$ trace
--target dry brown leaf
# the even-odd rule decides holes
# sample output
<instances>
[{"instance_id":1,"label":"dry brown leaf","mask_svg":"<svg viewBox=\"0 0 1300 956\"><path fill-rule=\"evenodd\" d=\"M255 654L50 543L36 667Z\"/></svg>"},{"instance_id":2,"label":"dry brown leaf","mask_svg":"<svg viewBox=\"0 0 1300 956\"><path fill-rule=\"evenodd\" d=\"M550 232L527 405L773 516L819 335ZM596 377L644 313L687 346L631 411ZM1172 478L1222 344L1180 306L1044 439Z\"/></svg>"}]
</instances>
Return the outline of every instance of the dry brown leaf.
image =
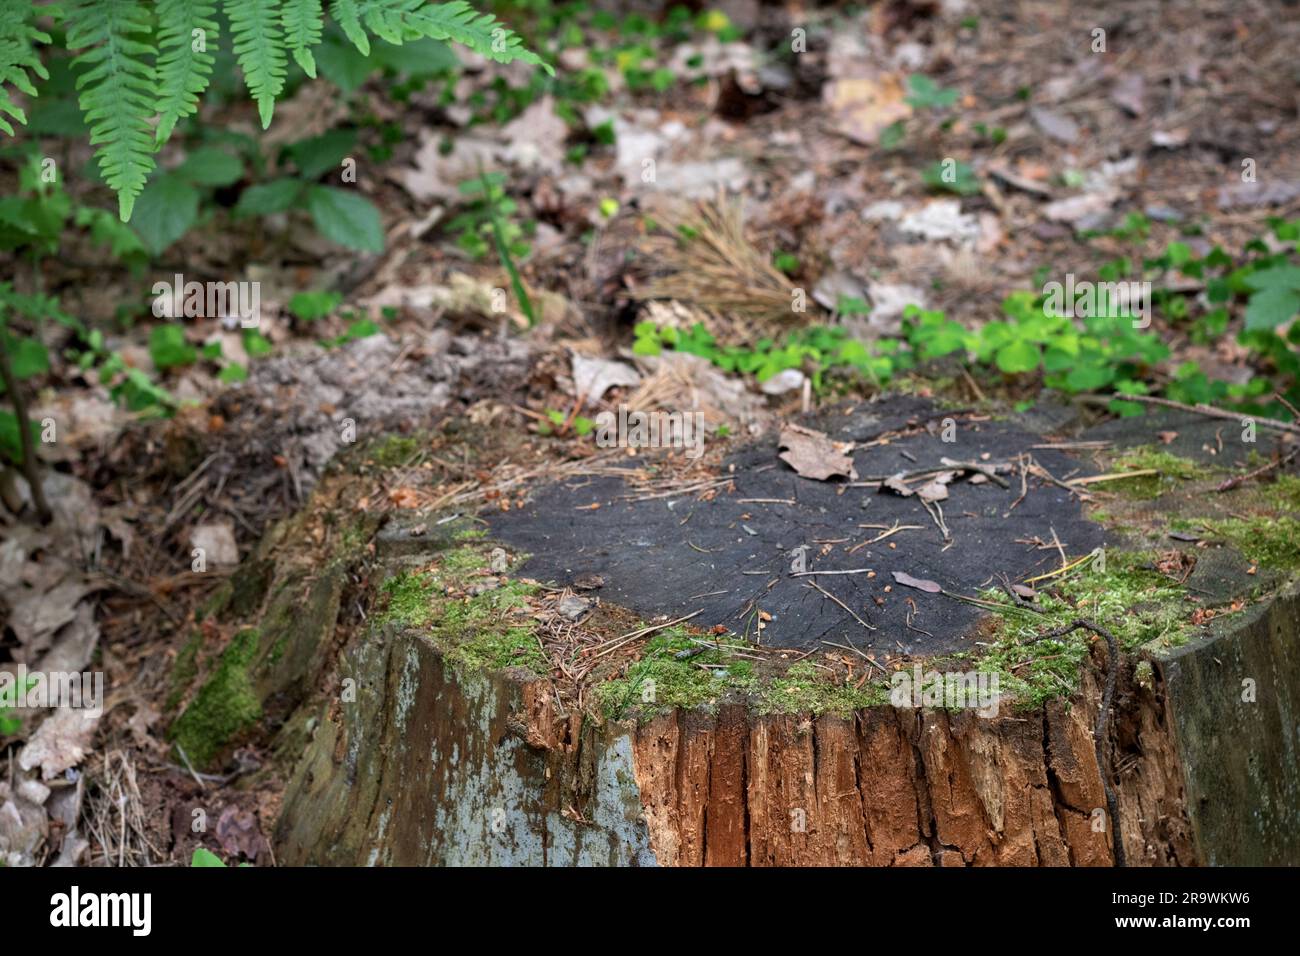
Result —
<instances>
[{"instance_id":1,"label":"dry brown leaf","mask_svg":"<svg viewBox=\"0 0 1300 956\"><path fill-rule=\"evenodd\" d=\"M850 454L852 444L835 443L823 433L796 425L787 425L781 430L780 447L787 449L778 456L788 464L802 477L818 480L826 480L832 477L841 476L854 480L858 477Z\"/></svg>"},{"instance_id":2,"label":"dry brown leaf","mask_svg":"<svg viewBox=\"0 0 1300 956\"><path fill-rule=\"evenodd\" d=\"M855 76L836 79L826 85L823 96L835 120L837 130L852 141L865 145L874 145L884 129L894 123L908 119L912 114L912 107L905 101L906 91L900 76L892 73L879 73L873 76Z\"/></svg>"},{"instance_id":3,"label":"dry brown leaf","mask_svg":"<svg viewBox=\"0 0 1300 956\"><path fill-rule=\"evenodd\" d=\"M942 593L942 587L934 581L916 578L904 572L893 570L892 574L896 583L928 593Z\"/></svg>"}]
</instances>

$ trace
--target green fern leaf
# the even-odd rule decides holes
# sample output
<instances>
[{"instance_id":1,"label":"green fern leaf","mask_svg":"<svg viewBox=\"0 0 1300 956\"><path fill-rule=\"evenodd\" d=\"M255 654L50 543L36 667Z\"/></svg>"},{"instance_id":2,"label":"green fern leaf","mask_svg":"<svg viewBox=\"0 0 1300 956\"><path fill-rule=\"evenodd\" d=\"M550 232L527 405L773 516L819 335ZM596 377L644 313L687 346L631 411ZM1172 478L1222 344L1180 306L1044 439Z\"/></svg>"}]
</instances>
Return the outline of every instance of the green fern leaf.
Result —
<instances>
[{"instance_id":1,"label":"green fern leaf","mask_svg":"<svg viewBox=\"0 0 1300 956\"><path fill-rule=\"evenodd\" d=\"M27 121L24 111L15 104L4 84L10 84L22 92L35 97L37 93L26 72L30 70L42 79L48 79L48 74L40 61L36 43L50 43L49 36L27 22L36 8L27 0L0 0L0 128L10 135L14 135L14 129L4 118L5 113L25 125Z\"/></svg>"},{"instance_id":2,"label":"green fern leaf","mask_svg":"<svg viewBox=\"0 0 1300 956\"><path fill-rule=\"evenodd\" d=\"M361 51L368 54L369 44L362 26L386 41L399 45L408 40L424 37L457 42L488 58L505 64L517 60L540 66L553 75L553 68L524 46L521 39L491 14L477 12L464 0L429 5L426 0L334 0L331 12L346 34Z\"/></svg>"},{"instance_id":3,"label":"green fern leaf","mask_svg":"<svg viewBox=\"0 0 1300 956\"><path fill-rule=\"evenodd\" d=\"M68 12L67 49L86 51L73 60L72 66L81 71L77 81L80 103L105 182L118 194L120 218L126 222L154 164L154 137L150 122L156 106L154 71L145 58L154 54L154 47L137 38L148 34L149 17L142 4L132 0L80 0Z\"/></svg>"},{"instance_id":4,"label":"green fern leaf","mask_svg":"<svg viewBox=\"0 0 1300 956\"><path fill-rule=\"evenodd\" d=\"M554 75L554 69L537 55L524 46L521 38L489 13L479 14L464 0L424 6L423 0L388 0L386 5L401 4L417 7L409 14L408 23L422 35L441 40L451 40L466 46L483 56L502 63L507 63L517 60L543 67L549 75Z\"/></svg>"},{"instance_id":5,"label":"green fern leaf","mask_svg":"<svg viewBox=\"0 0 1300 956\"><path fill-rule=\"evenodd\" d=\"M275 101L283 91L287 63L276 0L225 0L224 8L231 24L234 51L245 78L245 83L257 103L263 128L270 127Z\"/></svg>"},{"instance_id":6,"label":"green fern leaf","mask_svg":"<svg viewBox=\"0 0 1300 956\"><path fill-rule=\"evenodd\" d=\"M209 84L214 62L214 56L206 50L209 43L216 44L218 27L214 19L216 0L157 0L159 58L157 66L157 78L160 95L157 107L160 118L156 133L156 143L165 143L179 120L197 112L199 98Z\"/></svg>"},{"instance_id":7,"label":"green fern leaf","mask_svg":"<svg viewBox=\"0 0 1300 956\"><path fill-rule=\"evenodd\" d=\"M357 0L333 0L330 9L331 15L338 24L346 36L364 56L369 56L370 51L369 40L361 24L361 16Z\"/></svg>"},{"instance_id":8,"label":"green fern leaf","mask_svg":"<svg viewBox=\"0 0 1300 956\"><path fill-rule=\"evenodd\" d=\"M319 0L283 0L282 21L286 42L295 60L308 76L316 78L316 67L311 48L320 42L322 34L322 13Z\"/></svg>"}]
</instances>

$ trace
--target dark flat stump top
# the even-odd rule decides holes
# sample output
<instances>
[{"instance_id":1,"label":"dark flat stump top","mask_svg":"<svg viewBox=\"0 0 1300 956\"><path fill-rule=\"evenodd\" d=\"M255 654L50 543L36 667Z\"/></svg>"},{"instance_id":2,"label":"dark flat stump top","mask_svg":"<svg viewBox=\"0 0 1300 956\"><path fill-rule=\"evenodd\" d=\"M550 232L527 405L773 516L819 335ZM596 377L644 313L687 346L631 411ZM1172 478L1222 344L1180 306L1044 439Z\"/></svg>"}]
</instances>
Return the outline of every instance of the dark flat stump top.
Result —
<instances>
[{"instance_id":1,"label":"dark flat stump top","mask_svg":"<svg viewBox=\"0 0 1300 956\"><path fill-rule=\"evenodd\" d=\"M694 493L643 501L629 500L641 492L617 478L567 480L537 491L525 509L491 516L492 533L507 545L532 554L521 573L551 584L589 583L591 574L603 579L603 586L590 593L651 618L664 614L672 618L703 611L689 623L706 630L720 624L755 639L759 611L772 615L760 634L763 645L808 648L829 640L883 653L925 655L970 649L980 609L942 594L933 594L895 583L893 570L938 583L947 591L971 597L1007 576L1013 582L1059 568L1060 554L1025 541L1052 541L1053 529L1071 558L1102 544L1102 527L1084 517L1079 504L1061 487L1030 477L1028 495L1010 511L1021 491L1019 474L1008 475L1009 488L957 478L940 506L952 538L948 545L921 501L886 491L802 478L780 460L774 435L733 455L735 492L720 490L712 500L698 501ZM803 424L827 432L833 440L865 442L914 422L934 421L935 435L923 432L852 453L859 478L941 467L940 458L991 463L1013 460L1044 440L1006 421L973 421L956 412L956 442L942 442L937 427L944 414L920 399L898 398L860 407L850 415L833 411ZM1059 479L1094 470L1055 450L1035 449L1033 457ZM876 574L792 576L792 549L806 544L809 571L871 568ZM881 533L858 524L892 525L920 525L849 553L848 549ZM838 604L808 584L814 581L878 630L868 631ZM747 502L742 499L791 499L794 504Z\"/></svg>"}]
</instances>

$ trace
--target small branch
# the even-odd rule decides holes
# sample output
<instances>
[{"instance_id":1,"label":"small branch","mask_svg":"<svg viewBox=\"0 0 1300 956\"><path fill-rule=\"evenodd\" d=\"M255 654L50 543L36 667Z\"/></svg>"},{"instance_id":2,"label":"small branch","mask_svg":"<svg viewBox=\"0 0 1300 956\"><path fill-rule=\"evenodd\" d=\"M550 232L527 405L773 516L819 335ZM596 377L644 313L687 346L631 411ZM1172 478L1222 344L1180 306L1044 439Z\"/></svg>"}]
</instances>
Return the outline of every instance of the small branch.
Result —
<instances>
[{"instance_id":1,"label":"small branch","mask_svg":"<svg viewBox=\"0 0 1300 956\"><path fill-rule=\"evenodd\" d=\"M837 604L853 617L856 621L869 631L873 631L877 629L865 621L841 600L814 582L807 582L807 586L812 587Z\"/></svg>"},{"instance_id":2,"label":"small branch","mask_svg":"<svg viewBox=\"0 0 1300 956\"><path fill-rule=\"evenodd\" d=\"M1275 469L1286 466L1300 454L1300 448L1296 448L1284 457L1279 458L1247 473L1231 477L1220 484L1216 490L1220 492L1225 492L1240 486L1245 483L1261 476Z\"/></svg>"},{"instance_id":3,"label":"small branch","mask_svg":"<svg viewBox=\"0 0 1300 956\"><path fill-rule=\"evenodd\" d=\"M1111 823L1114 861L1118 868L1126 865L1121 833L1117 799L1109 781L1104 743L1107 723L1114 696L1120 659L1117 640L1109 631L1086 619L1077 619L1070 624L1039 635L1028 643L1063 637L1079 629L1086 629L1100 636L1106 641L1108 653L1105 688L1094 732L1095 755L1104 791Z\"/></svg>"},{"instance_id":4,"label":"small branch","mask_svg":"<svg viewBox=\"0 0 1300 956\"><path fill-rule=\"evenodd\" d=\"M1153 405L1198 414L1209 417L1239 422L1247 417L1258 426L1294 434L1300 434L1300 423L1294 423L1257 416L1242 412L1235 412L1204 404L1190 405L1154 396L1134 395L1117 395L1113 396L1079 396L1080 399L1095 404L1107 404L1114 400L1132 401L1144 404Z\"/></svg>"},{"instance_id":5,"label":"small branch","mask_svg":"<svg viewBox=\"0 0 1300 956\"><path fill-rule=\"evenodd\" d=\"M0 325L0 374L16 416L23 460L22 471L31 491L32 501L41 524L48 524L52 518L52 512L44 493L27 415L26 403L12 370L7 345L8 330Z\"/></svg>"}]
</instances>

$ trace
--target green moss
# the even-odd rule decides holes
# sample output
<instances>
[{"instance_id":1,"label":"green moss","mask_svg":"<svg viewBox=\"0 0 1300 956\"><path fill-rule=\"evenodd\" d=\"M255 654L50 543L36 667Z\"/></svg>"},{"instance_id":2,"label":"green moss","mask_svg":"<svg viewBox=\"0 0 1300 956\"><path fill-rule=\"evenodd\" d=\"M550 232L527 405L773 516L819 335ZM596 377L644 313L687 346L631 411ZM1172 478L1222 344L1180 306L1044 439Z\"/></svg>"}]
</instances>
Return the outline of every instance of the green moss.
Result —
<instances>
[{"instance_id":1,"label":"green moss","mask_svg":"<svg viewBox=\"0 0 1300 956\"><path fill-rule=\"evenodd\" d=\"M537 592L537 586L510 578L478 595L460 595L477 580L473 573L488 567L489 559L486 547L465 546L443 553L434 569L400 574L385 582L382 589L387 596L387 607L378 619L381 624L391 623L403 628L427 629L454 665L476 669L526 668L539 675L547 673L551 667L537 640L534 621L511 613L528 605L528 598Z\"/></svg>"},{"instance_id":2,"label":"green moss","mask_svg":"<svg viewBox=\"0 0 1300 956\"><path fill-rule=\"evenodd\" d=\"M1262 487L1261 493L1265 501L1270 507L1280 510L1293 510L1300 511L1300 477L1289 475L1279 475L1275 481Z\"/></svg>"},{"instance_id":3,"label":"green moss","mask_svg":"<svg viewBox=\"0 0 1300 956\"><path fill-rule=\"evenodd\" d=\"M1145 552L1107 552L1105 572L1089 567L1058 582L1055 587L1061 598L1041 592L1037 605L1042 615L1029 615L1013 607L1004 593L989 591L981 597L1003 606L1001 627L996 639L975 662L976 670L998 674L1000 695L1015 698L1017 708L1034 708L1051 699L1070 696L1078 686L1080 667L1087 658L1091 642L1099 638L1083 628L1061 638L1028 643L1041 634L1085 618L1112 632L1123 651L1132 652L1145 646L1170 647L1184 643L1194 631L1189 619L1192 612L1185 589L1153 568L1154 554Z\"/></svg>"},{"instance_id":4,"label":"green moss","mask_svg":"<svg viewBox=\"0 0 1300 956\"><path fill-rule=\"evenodd\" d=\"M1211 519L1199 523L1217 538L1224 539L1249 559L1268 568L1288 571L1300 568L1300 521L1288 516L1279 518L1263 516L1246 518Z\"/></svg>"},{"instance_id":5,"label":"green moss","mask_svg":"<svg viewBox=\"0 0 1300 956\"><path fill-rule=\"evenodd\" d=\"M195 614L195 620L198 624L211 617L219 616L229 604L234 593L234 586L231 580L227 578L209 598L200 605Z\"/></svg>"},{"instance_id":6,"label":"green moss","mask_svg":"<svg viewBox=\"0 0 1300 956\"><path fill-rule=\"evenodd\" d=\"M367 457L382 468L395 468L408 465L420 451L421 443L418 438L395 435L390 435L379 441L369 450Z\"/></svg>"},{"instance_id":7,"label":"green moss","mask_svg":"<svg viewBox=\"0 0 1300 956\"><path fill-rule=\"evenodd\" d=\"M722 644L721 649L703 648L683 628L669 628L653 637L645 644L641 659L630 665L624 676L601 683L595 689L596 700L608 718L614 720L622 719L634 709L644 718L675 708L689 709L714 706L720 697L729 691L749 689L754 683L753 668L749 661L732 659L730 648L743 646L740 642ZM688 652L690 657L678 657Z\"/></svg>"},{"instance_id":8,"label":"green moss","mask_svg":"<svg viewBox=\"0 0 1300 956\"><path fill-rule=\"evenodd\" d=\"M1176 486L1178 482L1206 478L1210 473L1194 461L1174 455L1153 446L1140 446L1124 452L1112 462L1112 470L1118 472L1127 471L1156 470L1158 474L1110 481L1104 487L1133 498L1148 500L1153 499Z\"/></svg>"},{"instance_id":9,"label":"green moss","mask_svg":"<svg viewBox=\"0 0 1300 956\"><path fill-rule=\"evenodd\" d=\"M476 669L502 669L508 667L523 667L537 674L545 674L548 669L547 659L538 644L535 629L530 626L508 627L504 632L485 630L468 639L457 644L448 656L452 663Z\"/></svg>"},{"instance_id":10,"label":"green moss","mask_svg":"<svg viewBox=\"0 0 1300 956\"><path fill-rule=\"evenodd\" d=\"M889 696L887 688L867 684L860 690L825 679L824 672L808 661L800 661L790 666L784 676L770 681L762 690L758 698L759 713L810 713L814 715L828 712L847 718L856 710L888 703Z\"/></svg>"},{"instance_id":11,"label":"green moss","mask_svg":"<svg viewBox=\"0 0 1300 956\"><path fill-rule=\"evenodd\" d=\"M186 710L171 727L169 737L183 748L190 761L197 766L207 766L228 742L260 719L262 712L249 672L259 644L259 632L247 628L235 636L222 654L215 670Z\"/></svg>"},{"instance_id":12,"label":"green moss","mask_svg":"<svg viewBox=\"0 0 1300 956\"><path fill-rule=\"evenodd\" d=\"M387 579L380 590L387 596L387 607L379 619L380 624L393 623L401 627L419 627L427 625L432 617L436 606L435 595L437 582L432 576L422 573L406 572Z\"/></svg>"}]
</instances>

